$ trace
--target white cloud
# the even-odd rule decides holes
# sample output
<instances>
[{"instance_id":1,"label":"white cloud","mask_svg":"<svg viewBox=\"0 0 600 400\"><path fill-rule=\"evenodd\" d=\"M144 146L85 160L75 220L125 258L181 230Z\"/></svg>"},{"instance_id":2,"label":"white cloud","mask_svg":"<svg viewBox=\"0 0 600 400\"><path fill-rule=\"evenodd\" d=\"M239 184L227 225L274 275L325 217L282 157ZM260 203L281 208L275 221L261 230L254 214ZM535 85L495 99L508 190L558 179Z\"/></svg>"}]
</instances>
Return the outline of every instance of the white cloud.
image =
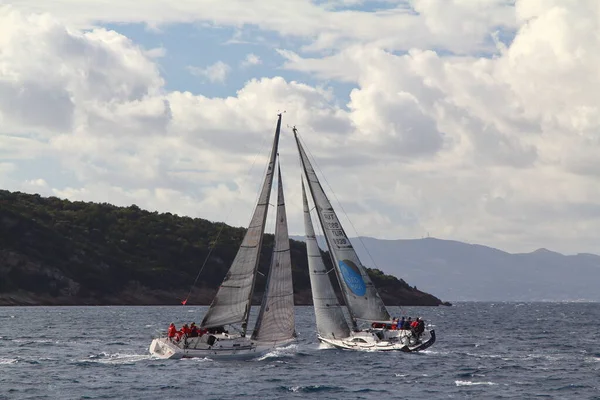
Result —
<instances>
[{"instance_id":1,"label":"white cloud","mask_svg":"<svg viewBox=\"0 0 600 400\"><path fill-rule=\"evenodd\" d=\"M200 22L232 27L253 26L285 36L302 38L312 41L307 49L324 50L354 44L365 43L403 51L412 47L443 48L462 53L477 49L490 48L489 34L500 28L513 29L517 22L512 0L491 0L479 1L445 0L442 7L439 1L419 0L389 2L389 8L374 12L351 10L303 0L288 0L284 8L277 0L232 0L216 2L209 0L183 2L174 7L169 0L150 0L142 2L135 0L123 0L113 6L107 6L106 0L55 0L51 2L36 0L21 0L12 6L26 12L50 12L70 25L87 28L99 23L144 23L155 29L161 24ZM352 6L357 2L345 2L344 6Z\"/></svg>"},{"instance_id":2,"label":"white cloud","mask_svg":"<svg viewBox=\"0 0 600 400\"><path fill-rule=\"evenodd\" d=\"M518 1L514 9L507 9L503 2L452 1L442 13L429 1L412 1L420 16L393 11L385 13L333 12L306 2L292 2L290 10L301 10L298 23L310 18L308 27L280 26L270 18L256 24L292 35L316 35L315 48L341 48L324 57L307 56L295 49L280 49L288 69L301 71L321 79L340 80L355 86L347 99L336 99L332 90L275 77L251 79L234 95L220 99L168 90L151 55L118 33L98 28L84 33L67 27L48 16L24 14L4 7L0 13L0 147L0 178L5 187L19 189L47 182L46 192L75 199L116 202L246 225L273 134L276 110L287 110L283 124L297 125L308 147L361 234L387 238L433 236L480 242L516 251L543 247L566 251L599 251L597 233L600 229L599 146L600 41L599 8L595 1L571 3ZM280 151L292 232L302 232L298 161L293 141L285 128ZM490 59L475 55L443 56L427 48L438 47L467 52L480 47L485 37L499 26L510 26L511 17L521 24L514 41ZM88 0L89 10L67 0L56 3L58 14L72 21L87 22L95 9L100 20L131 17ZM42 171L23 177L17 163L46 156L76 176L68 185ZM235 8L235 2L221 2L207 13L226 23L259 21L260 10L272 3L259 3L256 15L218 14L221 7ZM184 18L168 6L164 12L152 14L153 0L138 18L150 21ZM414 36L404 36L405 26L391 30L391 21L405 21ZM410 48L401 54L386 51L385 46ZM209 18L190 13L189 19ZM322 21L336 21L332 28ZM253 170L247 171L258 153ZM357 37L354 45L343 45Z\"/></svg>"},{"instance_id":3,"label":"white cloud","mask_svg":"<svg viewBox=\"0 0 600 400\"><path fill-rule=\"evenodd\" d=\"M167 51L164 47L156 47L158 48L154 48L144 51L144 54L148 57L153 59L166 57Z\"/></svg>"},{"instance_id":4,"label":"white cloud","mask_svg":"<svg viewBox=\"0 0 600 400\"><path fill-rule=\"evenodd\" d=\"M193 75L206 78L211 82L215 82L224 83L228 76L231 71L231 67L227 64L221 61L217 61L217 62L204 68L201 68L193 66L188 66L187 68L190 72Z\"/></svg>"},{"instance_id":5,"label":"white cloud","mask_svg":"<svg viewBox=\"0 0 600 400\"><path fill-rule=\"evenodd\" d=\"M241 62L240 66L243 68L254 66L262 64L262 61L260 57L252 53L248 53L250 54L247 54L245 59Z\"/></svg>"}]
</instances>

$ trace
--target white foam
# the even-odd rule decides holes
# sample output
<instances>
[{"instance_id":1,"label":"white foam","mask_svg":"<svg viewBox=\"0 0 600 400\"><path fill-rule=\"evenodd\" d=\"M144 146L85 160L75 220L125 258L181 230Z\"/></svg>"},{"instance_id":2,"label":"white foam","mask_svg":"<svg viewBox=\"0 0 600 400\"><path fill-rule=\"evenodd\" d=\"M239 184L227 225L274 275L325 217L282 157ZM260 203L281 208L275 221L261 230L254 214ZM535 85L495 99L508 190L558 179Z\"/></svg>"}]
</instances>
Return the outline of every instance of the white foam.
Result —
<instances>
[{"instance_id":1,"label":"white foam","mask_svg":"<svg viewBox=\"0 0 600 400\"><path fill-rule=\"evenodd\" d=\"M335 346L333 346L327 343L321 342L318 345L318 349L335 349Z\"/></svg>"},{"instance_id":2,"label":"white foam","mask_svg":"<svg viewBox=\"0 0 600 400\"><path fill-rule=\"evenodd\" d=\"M493 354L484 354L468 353L469 352L465 353L469 356L473 357L482 358L502 358L502 356L501 355Z\"/></svg>"},{"instance_id":3,"label":"white foam","mask_svg":"<svg viewBox=\"0 0 600 400\"><path fill-rule=\"evenodd\" d=\"M456 386L467 386L484 385L488 385L492 386L493 385L497 385L497 383L491 382L482 382L462 381L458 380L456 381L455 382Z\"/></svg>"},{"instance_id":4,"label":"white foam","mask_svg":"<svg viewBox=\"0 0 600 400\"><path fill-rule=\"evenodd\" d=\"M258 358L257 357L257 361L261 361L270 358L276 358L290 356L294 356L298 349L298 344L292 344L284 347L276 348L273 350Z\"/></svg>"},{"instance_id":5,"label":"white foam","mask_svg":"<svg viewBox=\"0 0 600 400\"><path fill-rule=\"evenodd\" d=\"M110 354L106 353L102 353L98 355L92 355L86 360L79 360L82 362L94 362L104 364L131 364L140 361L154 359L150 354L146 355L132 354L122 354L118 353Z\"/></svg>"},{"instance_id":6,"label":"white foam","mask_svg":"<svg viewBox=\"0 0 600 400\"><path fill-rule=\"evenodd\" d=\"M213 362L215 361L207 357L191 357L189 358L185 358L181 359L181 361L194 362Z\"/></svg>"},{"instance_id":7,"label":"white foam","mask_svg":"<svg viewBox=\"0 0 600 400\"><path fill-rule=\"evenodd\" d=\"M12 359L0 358L0 365L14 364L18 362L18 360L16 359Z\"/></svg>"},{"instance_id":8,"label":"white foam","mask_svg":"<svg viewBox=\"0 0 600 400\"><path fill-rule=\"evenodd\" d=\"M14 339L13 341L16 343L54 343L54 341L49 339Z\"/></svg>"},{"instance_id":9,"label":"white foam","mask_svg":"<svg viewBox=\"0 0 600 400\"><path fill-rule=\"evenodd\" d=\"M451 354L447 351L442 351L428 350L424 350L419 353L423 354L440 355L448 355Z\"/></svg>"}]
</instances>

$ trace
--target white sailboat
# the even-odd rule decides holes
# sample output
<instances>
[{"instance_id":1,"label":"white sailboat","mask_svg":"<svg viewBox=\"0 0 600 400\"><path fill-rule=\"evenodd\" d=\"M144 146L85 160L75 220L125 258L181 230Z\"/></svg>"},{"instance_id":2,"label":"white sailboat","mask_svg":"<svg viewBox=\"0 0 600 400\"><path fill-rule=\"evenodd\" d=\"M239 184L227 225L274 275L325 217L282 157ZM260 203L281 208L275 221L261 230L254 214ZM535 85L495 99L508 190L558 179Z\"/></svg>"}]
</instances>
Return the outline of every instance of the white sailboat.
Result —
<instances>
[{"instance_id":1,"label":"white sailboat","mask_svg":"<svg viewBox=\"0 0 600 400\"><path fill-rule=\"evenodd\" d=\"M205 357L223 359L236 359L253 358L264 354L275 348L289 344L295 340L294 308L290 252L287 223L281 173L278 168L278 193L274 248L263 299L253 333L250 337L246 335L253 291L258 268L259 258L266 221L273 178L281 125L281 114L279 114L276 131L265 178L253 216L238 252L226 276L201 323L201 331L206 333L196 337L184 337L179 340L166 337L160 337L153 340L150 346L150 353L161 358L176 358ZM237 333L231 333L224 328L228 326L232 330L236 329Z\"/></svg>"},{"instance_id":2,"label":"white sailboat","mask_svg":"<svg viewBox=\"0 0 600 400\"><path fill-rule=\"evenodd\" d=\"M319 181L294 128L294 133L300 156L301 163L326 241L337 278L350 316L350 327L336 296L327 271L317 243L311 218L304 183L302 183L305 229L309 271L317 328L317 336L320 342L343 349L374 351L389 351L396 350L408 352L422 350L432 345L436 341L435 330L425 331L421 337L409 329L391 329L395 326L380 296L359 259ZM380 328L359 329L358 321L369 323Z\"/></svg>"}]
</instances>

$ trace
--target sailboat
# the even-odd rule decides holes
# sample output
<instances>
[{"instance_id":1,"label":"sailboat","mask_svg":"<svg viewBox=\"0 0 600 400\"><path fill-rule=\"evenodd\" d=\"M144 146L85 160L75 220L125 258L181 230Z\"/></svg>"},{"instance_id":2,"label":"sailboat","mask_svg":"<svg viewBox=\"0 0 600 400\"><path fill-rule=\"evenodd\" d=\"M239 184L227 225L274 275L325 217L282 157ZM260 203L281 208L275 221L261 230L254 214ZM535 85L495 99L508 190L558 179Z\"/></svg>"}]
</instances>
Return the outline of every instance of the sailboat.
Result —
<instances>
[{"instance_id":1,"label":"sailboat","mask_svg":"<svg viewBox=\"0 0 600 400\"><path fill-rule=\"evenodd\" d=\"M380 351L391 351L395 350L407 352L423 350L433 345L436 339L434 330L424 331L421 336L409 329L397 329L380 296L363 266L322 187L298 136L295 126L293 130L300 157L300 161L327 245L333 266L350 318L350 326L336 296L329 275L331 271L327 271L316 239L303 180L302 189L306 242L309 272L317 329L317 336L319 341L337 348L353 350ZM359 329L358 321L371 323L371 328Z\"/></svg>"},{"instance_id":2,"label":"sailboat","mask_svg":"<svg viewBox=\"0 0 600 400\"><path fill-rule=\"evenodd\" d=\"M206 357L216 359L241 359L258 357L276 348L292 343L295 339L294 307L290 249L281 170L278 166L278 192L274 248L260 310L252 333L248 338L247 331L253 292L258 269L259 259L266 222L278 148L281 125L281 114L278 114L277 126L264 182L250 223L237 254L201 323L199 337L183 337L179 339L164 337L155 338L150 344L150 353L161 358L176 358ZM228 332L236 329L235 333Z\"/></svg>"}]
</instances>

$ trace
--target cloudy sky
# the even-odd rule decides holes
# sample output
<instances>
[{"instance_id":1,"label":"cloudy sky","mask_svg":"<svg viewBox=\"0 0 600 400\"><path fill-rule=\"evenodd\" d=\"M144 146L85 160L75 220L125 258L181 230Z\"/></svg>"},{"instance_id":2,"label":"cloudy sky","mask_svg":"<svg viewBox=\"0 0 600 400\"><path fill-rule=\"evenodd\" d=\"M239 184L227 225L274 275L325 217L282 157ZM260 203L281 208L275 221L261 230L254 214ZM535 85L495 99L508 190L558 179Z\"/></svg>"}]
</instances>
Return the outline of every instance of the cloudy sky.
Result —
<instances>
[{"instance_id":1,"label":"cloudy sky","mask_svg":"<svg viewBox=\"0 0 600 400\"><path fill-rule=\"evenodd\" d=\"M289 125L296 125L328 183L356 229L347 224L347 233L388 239L430 236L484 244L513 252L530 251L543 247L567 253L600 251L600 3L596 0L285 0L52 0L0 0L0 188L73 199L128 205L227 222L239 226L247 225L257 193L279 110L285 110L280 151L291 233L302 234L299 162Z\"/></svg>"}]
</instances>

